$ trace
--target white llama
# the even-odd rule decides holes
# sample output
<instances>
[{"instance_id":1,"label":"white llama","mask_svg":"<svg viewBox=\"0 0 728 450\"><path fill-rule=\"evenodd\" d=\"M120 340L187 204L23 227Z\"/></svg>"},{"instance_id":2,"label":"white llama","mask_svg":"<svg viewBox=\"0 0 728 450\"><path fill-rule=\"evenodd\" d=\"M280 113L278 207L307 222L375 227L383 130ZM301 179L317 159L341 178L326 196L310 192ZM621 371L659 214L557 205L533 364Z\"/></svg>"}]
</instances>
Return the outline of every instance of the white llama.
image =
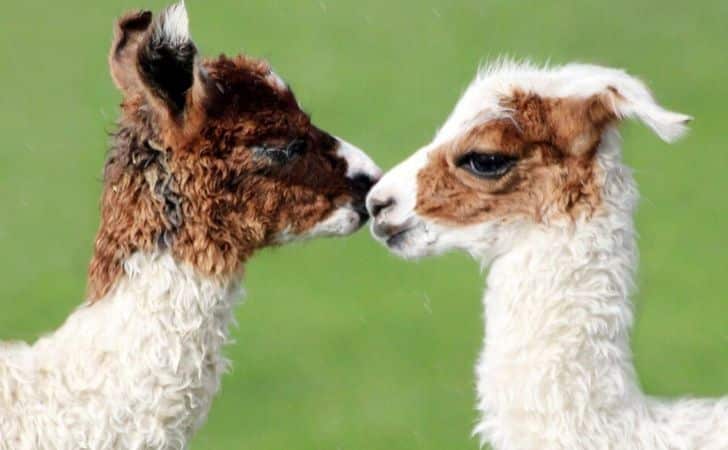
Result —
<instances>
[{"instance_id":1,"label":"white llama","mask_svg":"<svg viewBox=\"0 0 728 450\"><path fill-rule=\"evenodd\" d=\"M617 450L728 450L728 399L661 401L642 394L634 371L629 343L633 314L630 299L637 260L633 214L638 195L630 170L622 164L617 125L621 118L638 118L668 143L684 134L689 117L662 109L642 82L618 70L579 64L540 69L527 64L500 62L480 72L433 141L384 176L369 195L368 206L374 218L373 234L401 257L416 258L460 248L490 268L484 300L486 321L485 345L477 369L480 419L475 432L496 450L612 449Z\"/></svg>"},{"instance_id":2,"label":"white llama","mask_svg":"<svg viewBox=\"0 0 728 450\"><path fill-rule=\"evenodd\" d=\"M155 21L149 12L130 13L119 21L110 56L112 77L124 96L118 130L105 168L101 223L90 268L88 301L75 311L61 328L30 346L22 343L0 344L0 450L184 449L204 421L228 363L221 353L241 290L242 264L259 248L302 238L349 235L367 220L364 204L366 192L380 174L376 166L363 152L315 127L299 107L291 90L264 62L241 56L200 61L188 32L188 17L183 3L167 8Z\"/></svg>"}]
</instances>

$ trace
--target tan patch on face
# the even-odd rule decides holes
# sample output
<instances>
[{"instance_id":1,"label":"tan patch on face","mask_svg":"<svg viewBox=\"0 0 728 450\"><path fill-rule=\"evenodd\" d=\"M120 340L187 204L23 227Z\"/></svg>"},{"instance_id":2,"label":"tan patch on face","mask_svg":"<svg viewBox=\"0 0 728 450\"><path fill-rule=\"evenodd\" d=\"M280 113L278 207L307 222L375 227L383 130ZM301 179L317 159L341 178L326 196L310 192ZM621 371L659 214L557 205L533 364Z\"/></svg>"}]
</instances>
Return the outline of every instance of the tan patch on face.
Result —
<instances>
[{"instance_id":1,"label":"tan patch on face","mask_svg":"<svg viewBox=\"0 0 728 450\"><path fill-rule=\"evenodd\" d=\"M418 174L417 212L423 216L439 220L452 225L470 225L487 221L527 218L539 223L566 217L571 220L593 214L600 205L600 193L595 166L595 155L602 131L615 117L601 96L584 99L548 99L517 92L506 105L514 110L513 119L494 120L477 127L458 139L432 151L428 163ZM504 154L518 159L512 169L499 179L483 179L458 166L462 157L470 152Z\"/></svg>"}]
</instances>

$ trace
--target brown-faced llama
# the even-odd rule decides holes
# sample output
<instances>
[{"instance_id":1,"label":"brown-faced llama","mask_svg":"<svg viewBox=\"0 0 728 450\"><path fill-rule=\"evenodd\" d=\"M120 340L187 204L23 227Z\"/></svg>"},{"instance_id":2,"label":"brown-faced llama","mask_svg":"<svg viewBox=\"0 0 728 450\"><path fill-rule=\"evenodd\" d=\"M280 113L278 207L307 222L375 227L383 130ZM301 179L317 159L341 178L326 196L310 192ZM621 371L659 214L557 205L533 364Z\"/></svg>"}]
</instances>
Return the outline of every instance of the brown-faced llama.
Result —
<instances>
[{"instance_id":1,"label":"brown-faced llama","mask_svg":"<svg viewBox=\"0 0 728 450\"><path fill-rule=\"evenodd\" d=\"M188 15L182 2L154 18L150 12L130 13L119 20L109 59L112 78L123 94L121 116L104 172L101 222L89 271L88 301L76 310L61 328L31 345L12 343L0 344L0 450L137 449L184 449L206 417L228 364L222 355L240 286L243 265L258 249L295 240L353 234L367 219L363 198L381 172L363 152L317 128L300 108L290 88L262 61L243 56L200 60L188 31Z\"/></svg>"},{"instance_id":2,"label":"brown-faced llama","mask_svg":"<svg viewBox=\"0 0 728 450\"><path fill-rule=\"evenodd\" d=\"M684 134L689 117L663 109L642 82L620 70L581 64L544 68L505 61L483 70L469 87L434 140L391 171L373 188L368 200L375 236L401 257L417 258L456 249L470 253L483 266L490 266L484 302L486 311L485 344L477 369L480 419L475 432L496 450L728 450L728 398L666 401L647 396L641 391L632 362L629 338L634 313L630 299L637 259L633 214L638 196L635 181L622 159L618 125L623 118L637 118L667 142Z\"/></svg>"}]
</instances>

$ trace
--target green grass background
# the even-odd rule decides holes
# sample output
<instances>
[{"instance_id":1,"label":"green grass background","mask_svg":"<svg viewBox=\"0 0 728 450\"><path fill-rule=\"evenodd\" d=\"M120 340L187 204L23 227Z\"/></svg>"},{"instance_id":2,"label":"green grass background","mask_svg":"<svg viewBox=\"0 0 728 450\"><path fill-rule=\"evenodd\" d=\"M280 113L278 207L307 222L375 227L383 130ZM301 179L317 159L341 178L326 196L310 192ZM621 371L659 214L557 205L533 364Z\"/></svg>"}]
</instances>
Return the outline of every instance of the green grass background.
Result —
<instances>
[{"instance_id":1,"label":"green grass background","mask_svg":"<svg viewBox=\"0 0 728 450\"><path fill-rule=\"evenodd\" d=\"M671 147L662 143L641 126L627 125L624 130L626 160L635 168L643 197L638 219L642 255L637 302L640 314L634 340L636 362L646 391L661 395L718 395L728 393L728 264L728 139L726 132L728 93L728 3L723 0L679 1L367 0L189 0L193 34L204 54L245 52L267 58L292 85L317 124L360 145L388 169L431 138L480 63L504 53L557 63L578 60L624 67L647 80L663 104L696 117L690 137ZM264 450L477 449L470 432L475 420L473 370L482 335L480 298L483 278L473 262L458 254L414 264L394 259L363 232L350 239L322 241L263 252L247 266L248 301L238 309L237 343L227 350L235 364L206 424L192 448ZM113 18L131 7L162 8L163 1L3 0L0 23L0 338L32 340L58 326L82 298L87 264L98 219L97 202L108 131L112 129L120 98L109 79L105 62Z\"/></svg>"}]
</instances>

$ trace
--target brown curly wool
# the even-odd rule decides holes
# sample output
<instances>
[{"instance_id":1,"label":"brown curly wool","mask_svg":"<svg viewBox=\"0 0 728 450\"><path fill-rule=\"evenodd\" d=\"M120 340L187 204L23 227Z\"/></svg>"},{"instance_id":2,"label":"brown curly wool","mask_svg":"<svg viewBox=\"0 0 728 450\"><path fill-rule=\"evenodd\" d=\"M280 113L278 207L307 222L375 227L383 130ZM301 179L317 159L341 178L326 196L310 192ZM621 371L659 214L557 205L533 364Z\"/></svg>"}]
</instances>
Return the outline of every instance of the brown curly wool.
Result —
<instances>
[{"instance_id":1,"label":"brown curly wool","mask_svg":"<svg viewBox=\"0 0 728 450\"><path fill-rule=\"evenodd\" d=\"M346 177L347 162L337 155L337 140L312 124L309 117L300 108L292 92L271 70L266 62L243 56L229 58L225 56L198 62L191 42L183 43L184 51L172 53L173 61L167 61L169 50L165 50L147 12L129 14L120 20L109 59L113 79L124 95L118 127L106 165L101 206L101 222L89 271L88 296L94 302L107 294L123 271L123 262L134 252L167 249L178 259L190 264L207 276L232 277L242 271L242 264L256 249L276 243L277 235L305 233L339 206L352 201L357 194ZM187 67L189 62L195 68L181 102L177 93L184 82L176 78L170 92L164 93L167 67ZM194 61L178 60L189 57Z\"/></svg>"}]
</instances>

